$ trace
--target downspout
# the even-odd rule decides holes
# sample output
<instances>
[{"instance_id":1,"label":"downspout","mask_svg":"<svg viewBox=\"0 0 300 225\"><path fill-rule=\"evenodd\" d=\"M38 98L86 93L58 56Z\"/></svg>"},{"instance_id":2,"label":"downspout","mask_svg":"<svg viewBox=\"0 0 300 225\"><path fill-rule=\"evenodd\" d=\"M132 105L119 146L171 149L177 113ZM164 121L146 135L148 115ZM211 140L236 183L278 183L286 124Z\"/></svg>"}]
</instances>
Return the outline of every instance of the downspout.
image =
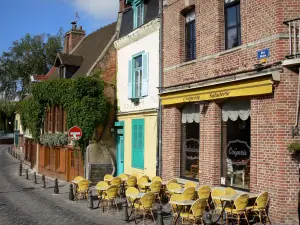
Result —
<instances>
[{"instance_id":1,"label":"downspout","mask_svg":"<svg viewBox=\"0 0 300 225\"><path fill-rule=\"evenodd\" d=\"M163 0L159 0L159 11L160 23L159 42L159 93L161 93L162 82L163 68ZM158 112L159 110L158 117L158 163L158 170L159 176L162 176L162 109L161 100L159 97L159 107Z\"/></svg>"},{"instance_id":2,"label":"downspout","mask_svg":"<svg viewBox=\"0 0 300 225\"><path fill-rule=\"evenodd\" d=\"M300 67L299 69L298 84L297 100L296 116L296 119L295 124L293 128L293 139L295 135L295 130L298 134L299 133L298 128L299 120L298 116L299 118L299 96L300 92L299 94L300 90Z\"/></svg>"}]
</instances>

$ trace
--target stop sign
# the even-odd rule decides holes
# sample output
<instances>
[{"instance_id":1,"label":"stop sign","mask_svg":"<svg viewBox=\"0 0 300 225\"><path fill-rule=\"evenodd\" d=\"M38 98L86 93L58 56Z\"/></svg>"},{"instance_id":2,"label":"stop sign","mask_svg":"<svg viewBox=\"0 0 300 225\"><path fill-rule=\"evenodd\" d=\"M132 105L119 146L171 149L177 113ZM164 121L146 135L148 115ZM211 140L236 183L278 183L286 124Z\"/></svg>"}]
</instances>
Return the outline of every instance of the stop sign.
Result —
<instances>
[{"instance_id":1,"label":"stop sign","mask_svg":"<svg viewBox=\"0 0 300 225\"><path fill-rule=\"evenodd\" d=\"M68 136L73 140L79 140L82 136L82 132L81 128L77 126L74 126L70 128L68 132Z\"/></svg>"}]
</instances>

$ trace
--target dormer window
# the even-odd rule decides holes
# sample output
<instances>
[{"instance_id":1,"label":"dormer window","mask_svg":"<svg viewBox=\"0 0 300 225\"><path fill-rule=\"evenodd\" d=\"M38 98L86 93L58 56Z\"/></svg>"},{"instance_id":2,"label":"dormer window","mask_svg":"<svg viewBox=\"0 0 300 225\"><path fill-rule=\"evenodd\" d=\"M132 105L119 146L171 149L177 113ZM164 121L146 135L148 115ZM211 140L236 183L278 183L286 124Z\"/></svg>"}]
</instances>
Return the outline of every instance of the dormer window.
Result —
<instances>
[{"instance_id":1,"label":"dormer window","mask_svg":"<svg viewBox=\"0 0 300 225\"><path fill-rule=\"evenodd\" d=\"M64 66L60 66L59 69L59 78L65 78L64 71Z\"/></svg>"},{"instance_id":2,"label":"dormer window","mask_svg":"<svg viewBox=\"0 0 300 225\"><path fill-rule=\"evenodd\" d=\"M143 25L144 21L144 7L143 0L134 0L132 4L134 18L132 19L134 19L133 23L134 29L142 25Z\"/></svg>"}]
</instances>

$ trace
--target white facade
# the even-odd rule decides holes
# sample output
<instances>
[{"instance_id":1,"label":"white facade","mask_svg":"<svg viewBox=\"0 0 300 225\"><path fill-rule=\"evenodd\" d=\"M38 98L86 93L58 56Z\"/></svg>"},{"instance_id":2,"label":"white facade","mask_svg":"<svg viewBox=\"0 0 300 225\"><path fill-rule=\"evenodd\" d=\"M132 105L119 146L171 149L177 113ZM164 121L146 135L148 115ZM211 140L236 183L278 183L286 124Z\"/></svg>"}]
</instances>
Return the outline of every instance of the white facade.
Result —
<instances>
[{"instance_id":1,"label":"white facade","mask_svg":"<svg viewBox=\"0 0 300 225\"><path fill-rule=\"evenodd\" d=\"M148 23L133 31L129 34L121 38L115 42L115 46L117 50L118 67L117 80L117 92L118 108L119 113L123 113L135 111L140 111L150 109L154 109L158 108L159 104L158 88L159 86L159 21L160 20L156 19ZM134 103L128 96L128 92L129 84L128 86L129 72L129 62L132 58L132 56L142 52L148 53L148 95L140 99L138 103Z\"/></svg>"}]
</instances>

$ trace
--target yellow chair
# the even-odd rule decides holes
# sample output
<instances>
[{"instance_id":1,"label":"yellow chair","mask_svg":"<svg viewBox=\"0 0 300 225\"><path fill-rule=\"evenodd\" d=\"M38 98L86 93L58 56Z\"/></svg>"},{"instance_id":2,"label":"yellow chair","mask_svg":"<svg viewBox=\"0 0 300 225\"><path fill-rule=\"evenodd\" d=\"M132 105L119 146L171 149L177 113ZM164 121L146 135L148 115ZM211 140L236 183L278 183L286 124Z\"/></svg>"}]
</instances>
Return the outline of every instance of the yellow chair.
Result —
<instances>
[{"instance_id":1,"label":"yellow chair","mask_svg":"<svg viewBox=\"0 0 300 225\"><path fill-rule=\"evenodd\" d=\"M130 176L135 176L137 179L141 177L141 175L137 173L135 173Z\"/></svg>"},{"instance_id":2,"label":"yellow chair","mask_svg":"<svg viewBox=\"0 0 300 225\"><path fill-rule=\"evenodd\" d=\"M177 214L178 208L179 207L175 204L172 204L170 203L172 212L174 219L175 219L178 213ZM170 202L172 201L177 201L182 199L182 198L181 194L173 194L170 198Z\"/></svg>"},{"instance_id":3,"label":"yellow chair","mask_svg":"<svg viewBox=\"0 0 300 225\"><path fill-rule=\"evenodd\" d=\"M139 192L139 190L137 188L133 187L128 187L125 193L127 199L128 205L129 206L131 206L135 200L136 199L128 196L130 194L138 194Z\"/></svg>"},{"instance_id":4,"label":"yellow chair","mask_svg":"<svg viewBox=\"0 0 300 225\"><path fill-rule=\"evenodd\" d=\"M158 176L156 176L152 178L152 182L158 181L162 182L162 178Z\"/></svg>"},{"instance_id":5,"label":"yellow chair","mask_svg":"<svg viewBox=\"0 0 300 225\"><path fill-rule=\"evenodd\" d=\"M149 176L145 175L143 175L139 178L143 177L147 179L149 182L149 179L150 181Z\"/></svg>"},{"instance_id":6,"label":"yellow chair","mask_svg":"<svg viewBox=\"0 0 300 225\"><path fill-rule=\"evenodd\" d=\"M241 216L243 215L245 220L246 220L248 225L249 225L249 221L248 221L246 208L248 204L249 197L248 194L240 194L234 201L234 203L232 207L227 207L225 208L226 220L226 224L228 224L228 219L236 219L238 225L240 224Z\"/></svg>"},{"instance_id":7,"label":"yellow chair","mask_svg":"<svg viewBox=\"0 0 300 225\"><path fill-rule=\"evenodd\" d=\"M89 187L90 182L88 180L84 179L80 180L78 184L75 198L77 202L80 198L87 198Z\"/></svg>"},{"instance_id":8,"label":"yellow chair","mask_svg":"<svg viewBox=\"0 0 300 225\"><path fill-rule=\"evenodd\" d=\"M148 192L141 198L139 203L135 203L134 206L133 211L134 209L134 214L135 224L136 222L136 215L138 212L142 212L143 216L143 225L144 223L144 222L146 214L148 214L152 216L154 223L155 221L155 219L153 213L152 208L154 201L154 193L150 192Z\"/></svg>"},{"instance_id":9,"label":"yellow chair","mask_svg":"<svg viewBox=\"0 0 300 225\"><path fill-rule=\"evenodd\" d=\"M137 183L137 178L135 176L130 176L127 180L126 182L126 186L129 187L135 187Z\"/></svg>"},{"instance_id":10,"label":"yellow chair","mask_svg":"<svg viewBox=\"0 0 300 225\"><path fill-rule=\"evenodd\" d=\"M172 189L177 189L181 188L181 185L178 183L171 183L168 185L167 186L168 195L170 196L175 193L172 192Z\"/></svg>"},{"instance_id":11,"label":"yellow chair","mask_svg":"<svg viewBox=\"0 0 300 225\"><path fill-rule=\"evenodd\" d=\"M204 224L203 219L204 218L202 218L205 211L205 209L207 202L205 198L201 198L197 200L193 203L193 204L188 212L184 212L180 214L180 215L182 219L182 224L183 224L185 220L190 222L194 224Z\"/></svg>"},{"instance_id":12,"label":"yellow chair","mask_svg":"<svg viewBox=\"0 0 300 225\"><path fill-rule=\"evenodd\" d=\"M271 225L270 219L266 211L266 208L269 200L269 196L268 192L262 192L257 198L253 206L247 207L247 211L253 212L254 216L258 216L260 221L260 224L262 224L263 217L265 217L267 222Z\"/></svg>"},{"instance_id":13,"label":"yellow chair","mask_svg":"<svg viewBox=\"0 0 300 225\"><path fill-rule=\"evenodd\" d=\"M101 200L103 211L104 213L104 203L106 202L108 206L108 210L109 210L110 204L115 205L118 211L118 206L116 202L116 198L118 194L119 188L117 185L113 185L111 186L107 189L106 194Z\"/></svg>"},{"instance_id":14,"label":"yellow chair","mask_svg":"<svg viewBox=\"0 0 300 225\"><path fill-rule=\"evenodd\" d=\"M99 188L108 189L109 187L108 183L104 181L101 181L97 183L96 187L98 195L99 200L102 196L103 198L103 195L106 195L106 191L97 189Z\"/></svg>"},{"instance_id":15,"label":"yellow chair","mask_svg":"<svg viewBox=\"0 0 300 225\"><path fill-rule=\"evenodd\" d=\"M73 181L78 182L79 182L79 181L84 179L84 177L80 176L76 176L73 180Z\"/></svg>"},{"instance_id":16,"label":"yellow chair","mask_svg":"<svg viewBox=\"0 0 300 225\"><path fill-rule=\"evenodd\" d=\"M195 196L195 188L193 187L190 187L186 188L182 194L182 195L185 201L186 200L193 200Z\"/></svg>"},{"instance_id":17,"label":"yellow chair","mask_svg":"<svg viewBox=\"0 0 300 225\"><path fill-rule=\"evenodd\" d=\"M111 185L115 185L119 187L120 187L120 186L122 182L122 181L120 177L114 177L111 181L110 183Z\"/></svg>"},{"instance_id":18,"label":"yellow chair","mask_svg":"<svg viewBox=\"0 0 300 225\"><path fill-rule=\"evenodd\" d=\"M141 193L142 192L146 192L146 188L148 188L142 183L148 183L149 181L147 177L141 177L139 178L137 184L138 182L138 187Z\"/></svg>"},{"instance_id":19,"label":"yellow chair","mask_svg":"<svg viewBox=\"0 0 300 225\"><path fill-rule=\"evenodd\" d=\"M126 181L128 178L129 177L125 174L120 174L119 176L121 179L122 180Z\"/></svg>"},{"instance_id":20,"label":"yellow chair","mask_svg":"<svg viewBox=\"0 0 300 225\"><path fill-rule=\"evenodd\" d=\"M173 183L177 183L177 179L171 179L171 181L170 179L164 187L163 191L163 195L164 194L169 197L170 197L171 193L170 194L168 186Z\"/></svg>"},{"instance_id":21,"label":"yellow chair","mask_svg":"<svg viewBox=\"0 0 300 225\"><path fill-rule=\"evenodd\" d=\"M210 210L210 206L208 200L210 196L211 190L210 186L204 185L206 186L201 186L198 190L197 192L199 200L200 199L205 198L207 202L208 209Z\"/></svg>"},{"instance_id":22,"label":"yellow chair","mask_svg":"<svg viewBox=\"0 0 300 225\"><path fill-rule=\"evenodd\" d=\"M168 181L166 186L167 186L172 183L177 183L177 179L172 179Z\"/></svg>"},{"instance_id":23,"label":"yellow chair","mask_svg":"<svg viewBox=\"0 0 300 225\"><path fill-rule=\"evenodd\" d=\"M224 196L224 190L216 188L212 190L211 195L214 205L214 212L221 211L223 210L222 203L220 199L218 199L218 197L223 196Z\"/></svg>"},{"instance_id":24,"label":"yellow chair","mask_svg":"<svg viewBox=\"0 0 300 225\"><path fill-rule=\"evenodd\" d=\"M106 174L104 177L104 181L108 182L109 183L113 178L114 177L110 174Z\"/></svg>"},{"instance_id":25,"label":"yellow chair","mask_svg":"<svg viewBox=\"0 0 300 225\"><path fill-rule=\"evenodd\" d=\"M230 187L226 187L224 191L225 195L233 195L237 194L236 190L234 190L234 189Z\"/></svg>"},{"instance_id":26,"label":"yellow chair","mask_svg":"<svg viewBox=\"0 0 300 225\"><path fill-rule=\"evenodd\" d=\"M196 188L197 184L195 182L189 181L185 183L184 188L187 188L192 187Z\"/></svg>"},{"instance_id":27,"label":"yellow chair","mask_svg":"<svg viewBox=\"0 0 300 225\"><path fill-rule=\"evenodd\" d=\"M154 193L155 197L155 201L157 198L161 204L160 191L161 193L161 182L159 181L154 181L150 186L150 190L153 194Z\"/></svg>"}]
</instances>

